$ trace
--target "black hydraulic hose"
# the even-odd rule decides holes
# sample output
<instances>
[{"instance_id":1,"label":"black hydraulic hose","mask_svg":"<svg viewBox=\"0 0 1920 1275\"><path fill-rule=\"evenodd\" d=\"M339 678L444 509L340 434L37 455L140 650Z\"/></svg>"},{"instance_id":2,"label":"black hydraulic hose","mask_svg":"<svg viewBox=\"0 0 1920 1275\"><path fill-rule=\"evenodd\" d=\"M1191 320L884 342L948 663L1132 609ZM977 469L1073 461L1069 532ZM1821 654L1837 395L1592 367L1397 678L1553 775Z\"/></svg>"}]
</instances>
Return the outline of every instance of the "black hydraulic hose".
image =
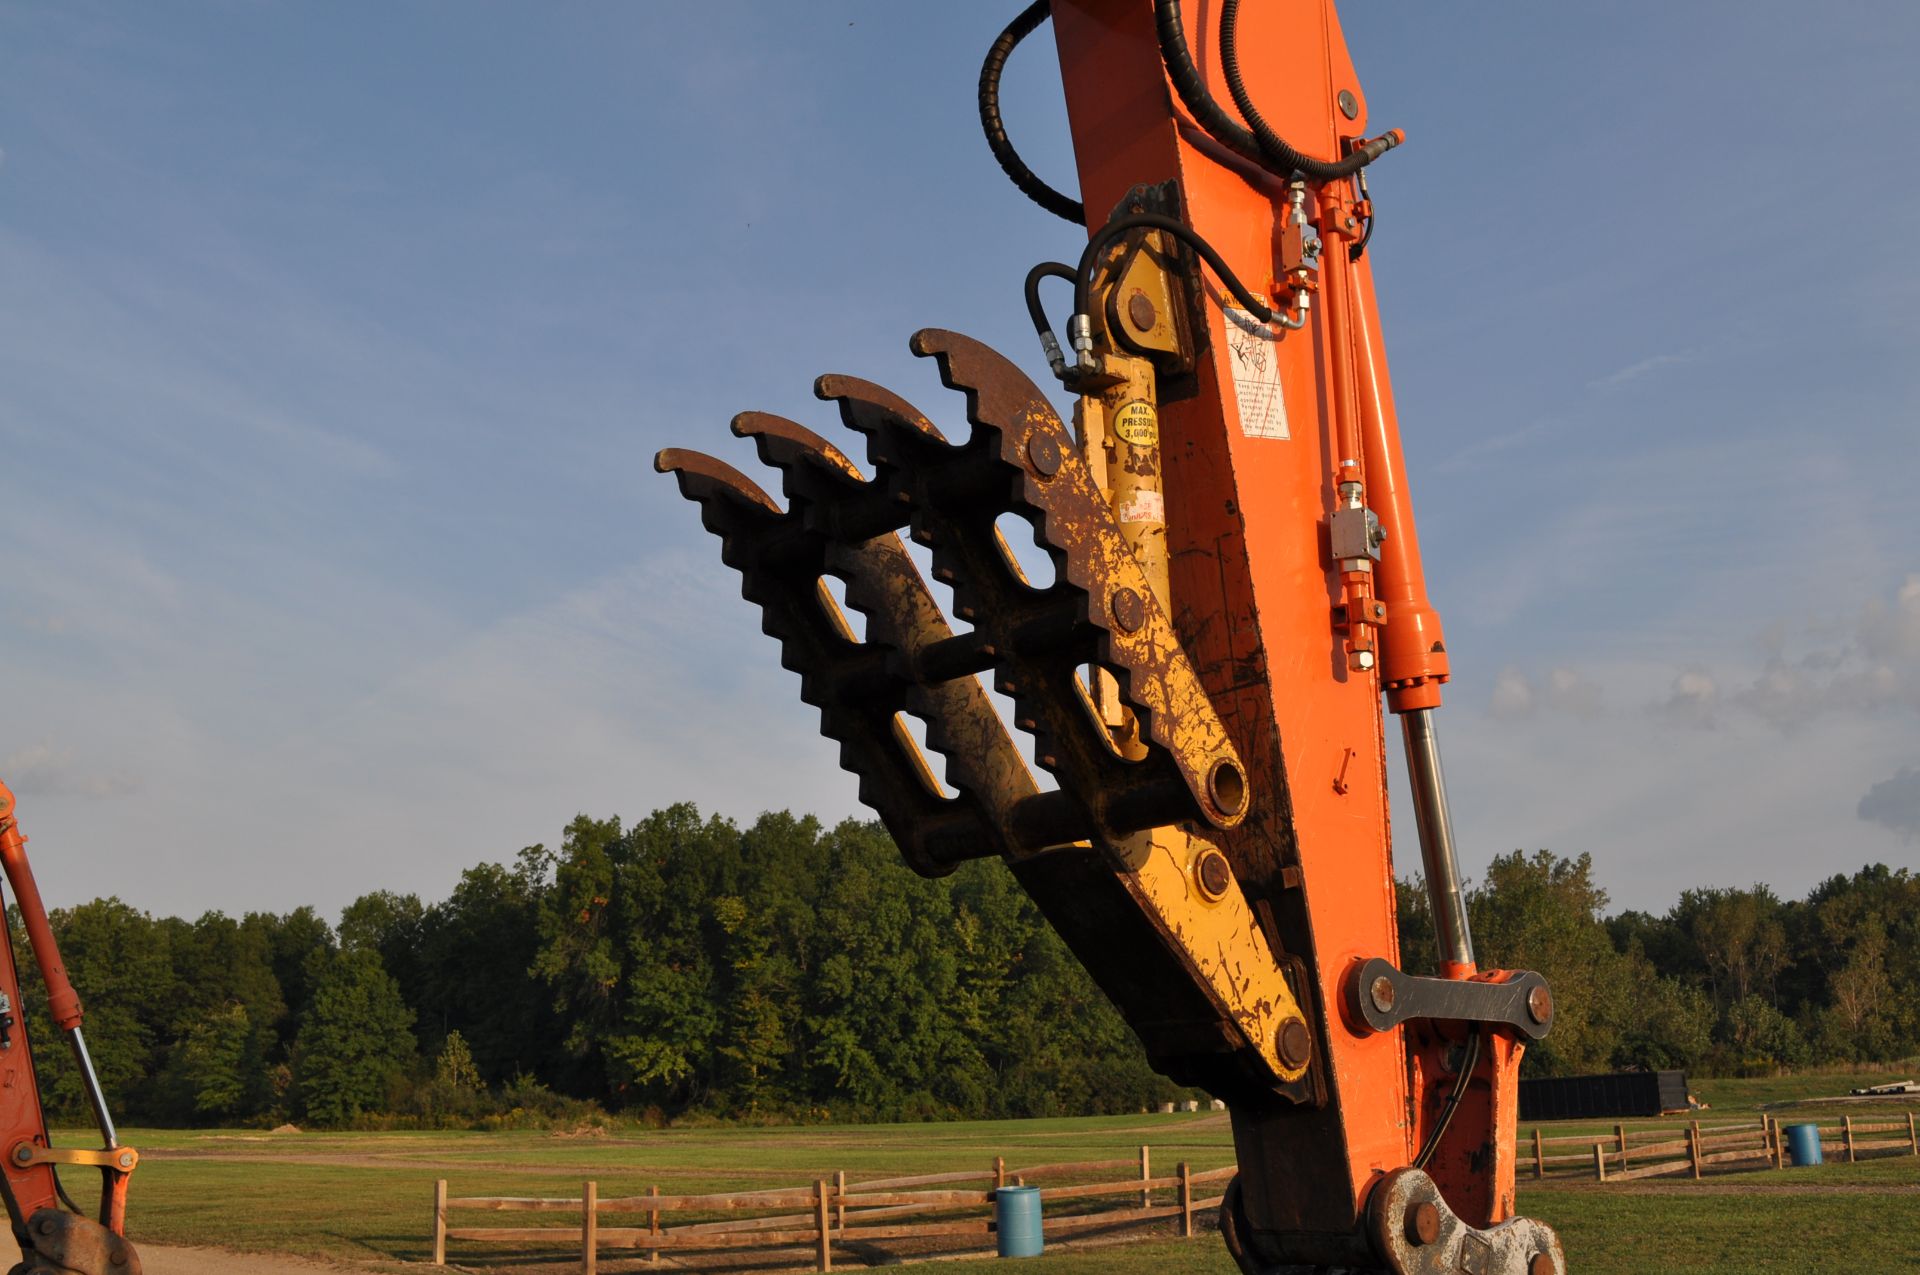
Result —
<instances>
[{"instance_id":1,"label":"black hydraulic hose","mask_svg":"<svg viewBox=\"0 0 1920 1275\"><path fill-rule=\"evenodd\" d=\"M1055 189L1035 174L1023 161L1007 136L1000 111L999 91L1002 72L1014 48L1050 16L1050 0L1033 0L1000 34L989 48L979 76L978 107L984 135L996 160L1018 189L1046 210L1079 226L1086 223L1084 205Z\"/></svg>"},{"instance_id":2,"label":"black hydraulic hose","mask_svg":"<svg viewBox=\"0 0 1920 1275\"><path fill-rule=\"evenodd\" d=\"M1434 1127L1413 1163L1413 1168L1424 1169L1436 1150L1469 1086L1473 1073L1478 1064L1482 1041L1482 1029L1477 1026L1472 1029L1456 1082Z\"/></svg>"},{"instance_id":3,"label":"black hydraulic hose","mask_svg":"<svg viewBox=\"0 0 1920 1275\"><path fill-rule=\"evenodd\" d=\"M1024 286L1024 292L1028 312L1037 333L1044 335L1052 331L1051 324L1045 312L1039 292L1039 285L1042 280L1049 277L1059 278L1071 283L1077 283L1078 277L1073 268L1061 262L1044 262L1035 266L1027 275Z\"/></svg>"},{"instance_id":4,"label":"black hydraulic hose","mask_svg":"<svg viewBox=\"0 0 1920 1275\"><path fill-rule=\"evenodd\" d=\"M1222 63L1229 94L1262 151L1269 160L1290 170L1300 170L1302 157L1297 155L1271 127L1252 101L1244 83L1237 51L1237 19L1239 0L1222 0L1219 31Z\"/></svg>"},{"instance_id":5,"label":"black hydraulic hose","mask_svg":"<svg viewBox=\"0 0 1920 1275\"><path fill-rule=\"evenodd\" d=\"M1039 289L1041 281L1049 277L1058 278L1077 285L1078 277L1073 267L1059 262L1042 262L1031 269L1025 279L1024 294L1028 313L1042 344L1043 349L1056 375L1060 375L1064 369L1064 356L1045 310Z\"/></svg>"},{"instance_id":6,"label":"black hydraulic hose","mask_svg":"<svg viewBox=\"0 0 1920 1275\"><path fill-rule=\"evenodd\" d=\"M1223 145L1265 168L1269 163L1252 132L1229 117L1208 92L1195 65L1186 41L1179 0L1156 0L1155 11L1158 40L1162 57L1173 85L1197 123Z\"/></svg>"},{"instance_id":7,"label":"black hydraulic hose","mask_svg":"<svg viewBox=\"0 0 1920 1275\"><path fill-rule=\"evenodd\" d=\"M1361 236L1349 250L1349 261L1357 261L1363 255L1374 233L1377 213L1369 212L1364 230Z\"/></svg>"},{"instance_id":8,"label":"black hydraulic hose","mask_svg":"<svg viewBox=\"0 0 1920 1275\"><path fill-rule=\"evenodd\" d=\"M1232 119L1209 94L1193 61L1182 24L1180 0L1156 0L1156 24L1162 56L1175 88L1197 122L1220 143L1284 177L1298 173L1311 180L1323 182L1345 178L1365 167L1403 139L1396 129L1366 143L1339 161L1325 161L1303 154L1280 138L1266 123L1252 103L1241 77L1233 33L1238 0L1223 0L1221 32L1222 59L1229 89L1240 111L1254 127L1251 131Z\"/></svg>"},{"instance_id":9,"label":"black hydraulic hose","mask_svg":"<svg viewBox=\"0 0 1920 1275\"><path fill-rule=\"evenodd\" d=\"M1174 218L1154 213L1136 213L1112 220L1093 235L1081 257L1075 275L1075 315L1090 315L1089 300L1093 273L1102 252L1120 235L1135 229L1154 229L1170 234L1192 248L1214 272L1232 295L1262 323L1272 323L1275 317L1274 311L1246 288L1215 249L1189 227Z\"/></svg>"}]
</instances>

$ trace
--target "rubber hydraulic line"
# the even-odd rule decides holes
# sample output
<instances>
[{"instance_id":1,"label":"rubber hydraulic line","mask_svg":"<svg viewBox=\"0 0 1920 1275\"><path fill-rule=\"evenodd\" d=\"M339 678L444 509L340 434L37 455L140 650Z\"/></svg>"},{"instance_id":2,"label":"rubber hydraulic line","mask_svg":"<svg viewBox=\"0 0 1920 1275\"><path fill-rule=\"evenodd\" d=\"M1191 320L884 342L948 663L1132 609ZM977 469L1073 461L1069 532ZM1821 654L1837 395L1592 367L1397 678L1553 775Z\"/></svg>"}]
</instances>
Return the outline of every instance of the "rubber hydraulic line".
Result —
<instances>
[{"instance_id":1,"label":"rubber hydraulic line","mask_svg":"<svg viewBox=\"0 0 1920 1275\"><path fill-rule=\"evenodd\" d=\"M1023 290L1028 312L1051 368L1057 377L1064 372L1065 358L1046 312L1039 290L1040 282L1052 276L1076 285L1078 277L1073 267L1059 262L1042 262L1032 268L1026 277Z\"/></svg>"},{"instance_id":2,"label":"rubber hydraulic line","mask_svg":"<svg viewBox=\"0 0 1920 1275\"><path fill-rule=\"evenodd\" d=\"M1413 1162L1413 1167L1424 1169L1434 1154L1471 1082L1472 1075L1479 1062L1482 1043L1482 1028L1476 1024L1471 1031L1454 1088L1450 1091L1439 1118Z\"/></svg>"},{"instance_id":3,"label":"rubber hydraulic line","mask_svg":"<svg viewBox=\"0 0 1920 1275\"><path fill-rule=\"evenodd\" d=\"M1303 154L1266 129L1272 149L1256 133L1232 119L1209 94L1191 57L1182 22L1180 0L1155 0L1156 25L1161 53L1174 87L1197 122L1219 142L1244 157L1284 177L1297 173L1317 182L1336 180L1351 176L1405 139L1398 129L1366 142L1340 161L1325 161ZM1228 67L1229 89L1238 78L1237 60L1232 51L1229 16L1238 7L1228 0L1222 15L1223 61ZM1234 98L1251 120L1258 117L1242 86Z\"/></svg>"},{"instance_id":4,"label":"rubber hydraulic line","mask_svg":"<svg viewBox=\"0 0 1920 1275\"><path fill-rule=\"evenodd\" d=\"M1090 293L1093 273L1101 253L1120 235L1135 229L1154 229L1170 234L1192 248L1215 273L1231 294L1262 323L1272 323L1275 317L1274 311L1247 289L1216 250L1188 226L1174 218L1157 213L1135 213L1112 220L1093 235L1079 260L1075 281L1075 315L1089 315Z\"/></svg>"},{"instance_id":5,"label":"rubber hydraulic line","mask_svg":"<svg viewBox=\"0 0 1920 1275\"><path fill-rule=\"evenodd\" d=\"M1362 236L1348 249L1348 258L1350 262L1358 261L1364 254L1374 234L1377 220L1377 212L1373 211L1364 170L1357 177L1361 199L1367 203L1369 209L1366 223Z\"/></svg>"},{"instance_id":6,"label":"rubber hydraulic line","mask_svg":"<svg viewBox=\"0 0 1920 1275\"><path fill-rule=\"evenodd\" d=\"M1084 226L1087 220L1083 204L1051 187L1025 164L1007 136L1000 111L999 91L1002 72L1014 48L1050 16L1050 0L1034 0L1000 34L991 45L981 69L978 90L978 107L983 130L992 154L1018 189L1041 207L1074 224Z\"/></svg>"}]
</instances>

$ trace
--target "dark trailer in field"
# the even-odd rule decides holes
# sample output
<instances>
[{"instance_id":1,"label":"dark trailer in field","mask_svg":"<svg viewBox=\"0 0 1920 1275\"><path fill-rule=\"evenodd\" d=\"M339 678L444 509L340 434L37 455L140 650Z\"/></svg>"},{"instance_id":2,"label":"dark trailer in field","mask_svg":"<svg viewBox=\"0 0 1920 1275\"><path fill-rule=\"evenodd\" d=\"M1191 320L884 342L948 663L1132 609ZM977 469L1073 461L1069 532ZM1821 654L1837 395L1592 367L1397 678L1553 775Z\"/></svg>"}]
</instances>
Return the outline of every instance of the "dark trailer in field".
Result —
<instances>
[{"instance_id":1,"label":"dark trailer in field","mask_svg":"<svg viewBox=\"0 0 1920 1275\"><path fill-rule=\"evenodd\" d=\"M1584 1076L1526 1079L1519 1082L1519 1120L1526 1121L1653 1116L1689 1108L1685 1074L1677 1069Z\"/></svg>"}]
</instances>

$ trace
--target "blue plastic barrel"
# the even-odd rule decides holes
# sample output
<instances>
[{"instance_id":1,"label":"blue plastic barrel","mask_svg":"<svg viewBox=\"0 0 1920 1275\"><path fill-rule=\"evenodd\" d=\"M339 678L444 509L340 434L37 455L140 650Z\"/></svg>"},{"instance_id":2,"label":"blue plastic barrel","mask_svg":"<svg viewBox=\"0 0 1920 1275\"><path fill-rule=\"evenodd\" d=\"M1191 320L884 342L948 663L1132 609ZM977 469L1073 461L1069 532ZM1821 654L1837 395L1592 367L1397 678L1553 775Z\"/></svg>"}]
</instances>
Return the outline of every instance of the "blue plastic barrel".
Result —
<instances>
[{"instance_id":1,"label":"blue plastic barrel","mask_svg":"<svg viewBox=\"0 0 1920 1275\"><path fill-rule=\"evenodd\" d=\"M1797 1166L1823 1164L1823 1159L1820 1133L1818 1124L1804 1123L1784 1126L1782 1131L1786 1134L1788 1151L1792 1163Z\"/></svg>"},{"instance_id":2,"label":"blue plastic barrel","mask_svg":"<svg viewBox=\"0 0 1920 1275\"><path fill-rule=\"evenodd\" d=\"M1007 1186L995 1190L995 1216L998 1256L1003 1258L1039 1256L1043 1252L1042 1207L1039 1187Z\"/></svg>"}]
</instances>

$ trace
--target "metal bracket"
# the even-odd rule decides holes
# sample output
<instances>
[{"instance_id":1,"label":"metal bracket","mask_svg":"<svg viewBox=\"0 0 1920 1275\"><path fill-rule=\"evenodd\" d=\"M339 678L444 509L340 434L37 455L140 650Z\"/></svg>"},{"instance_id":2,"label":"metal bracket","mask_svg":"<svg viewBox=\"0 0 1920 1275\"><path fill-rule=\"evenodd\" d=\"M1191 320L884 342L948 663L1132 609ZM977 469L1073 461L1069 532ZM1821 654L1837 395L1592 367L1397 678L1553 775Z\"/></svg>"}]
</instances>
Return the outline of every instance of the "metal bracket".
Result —
<instances>
[{"instance_id":1,"label":"metal bracket","mask_svg":"<svg viewBox=\"0 0 1920 1275\"><path fill-rule=\"evenodd\" d=\"M90 1220L52 1208L36 1210L26 1230L32 1247L24 1253L25 1261L14 1270L19 1275L142 1275L142 1263L136 1251L123 1237Z\"/></svg>"},{"instance_id":2,"label":"metal bracket","mask_svg":"<svg viewBox=\"0 0 1920 1275\"><path fill-rule=\"evenodd\" d=\"M1566 1275L1566 1260L1556 1233L1548 1225L1529 1218L1515 1218L1483 1230L1472 1226L1454 1214L1430 1177L1420 1169L1402 1168L1385 1175L1373 1188L1368 1201L1368 1228L1375 1251L1394 1275Z\"/></svg>"},{"instance_id":3,"label":"metal bracket","mask_svg":"<svg viewBox=\"0 0 1920 1275\"><path fill-rule=\"evenodd\" d=\"M1347 985L1348 1007L1354 1020L1377 1032L1385 1032L1413 1018L1511 1025L1531 1040L1544 1039L1551 1027L1555 1010L1545 977L1529 971L1507 973L1498 981L1440 979L1407 975L1385 959L1376 957L1363 962Z\"/></svg>"},{"instance_id":4,"label":"metal bracket","mask_svg":"<svg viewBox=\"0 0 1920 1275\"><path fill-rule=\"evenodd\" d=\"M102 1168L129 1174L138 1166L139 1154L134 1148L124 1146L104 1149L53 1148L22 1141L13 1148L12 1157L14 1164L22 1168L41 1164L58 1165L77 1165Z\"/></svg>"},{"instance_id":5,"label":"metal bracket","mask_svg":"<svg viewBox=\"0 0 1920 1275\"><path fill-rule=\"evenodd\" d=\"M1455 1215L1428 1173L1405 1166L1374 1178L1358 1232L1336 1235L1253 1233L1245 1218L1239 1177L1230 1181L1221 1204L1220 1227L1225 1245L1243 1275L1566 1275L1567 1264L1559 1238L1549 1225L1519 1216L1481 1230Z\"/></svg>"}]
</instances>

